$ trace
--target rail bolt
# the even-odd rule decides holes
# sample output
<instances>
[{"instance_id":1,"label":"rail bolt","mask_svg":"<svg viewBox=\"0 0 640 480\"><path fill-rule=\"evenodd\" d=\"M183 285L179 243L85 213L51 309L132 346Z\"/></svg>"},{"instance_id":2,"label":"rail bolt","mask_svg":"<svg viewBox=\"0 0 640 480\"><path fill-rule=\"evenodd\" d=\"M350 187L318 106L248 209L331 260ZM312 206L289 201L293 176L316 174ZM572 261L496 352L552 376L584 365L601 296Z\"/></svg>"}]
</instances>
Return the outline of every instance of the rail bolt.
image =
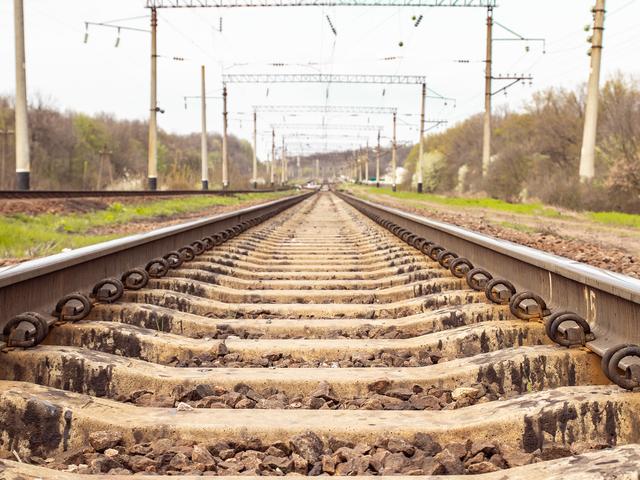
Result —
<instances>
[{"instance_id":1,"label":"rail bolt","mask_svg":"<svg viewBox=\"0 0 640 480\"><path fill-rule=\"evenodd\" d=\"M149 276L153 278L159 278L165 276L168 272L170 267L169 263L166 259L162 258L157 258L150 261L145 265L145 269Z\"/></svg>"},{"instance_id":2,"label":"rail bolt","mask_svg":"<svg viewBox=\"0 0 640 480\"><path fill-rule=\"evenodd\" d=\"M7 342L7 345L11 347L21 347L26 348L35 346L42 342L49 332L49 324L44 317L36 312L26 312L16 316L9 320L3 329L3 334Z\"/></svg>"},{"instance_id":3,"label":"rail bolt","mask_svg":"<svg viewBox=\"0 0 640 480\"><path fill-rule=\"evenodd\" d=\"M428 248L427 252L427 256L429 256L432 260L436 261L438 260L438 256L441 252L446 251L445 247L442 246L437 244L433 244Z\"/></svg>"},{"instance_id":4,"label":"rail bolt","mask_svg":"<svg viewBox=\"0 0 640 480\"><path fill-rule=\"evenodd\" d=\"M197 255L201 255L205 250L205 245L203 241L199 240L194 240L190 245L190 246L193 250L196 256Z\"/></svg>"},{"instance_id":5,"label":"rail bolt","mask_svg":"<svg viewBox=\"0 0 640 480\"><path fill-rule=\"evenodd\" d=\"M212 237L211 236L208 236L204 237L200 240L203 245L204 249L204 251L208 251L212 249L214 247L215 243Z\"/></svg>"},{"instance_id":6,"label":"rail bolt","mask_svg":"<svg viewBox=\"0 0 640 480\"><path fill-rule=\"evenodd\" d=\"M183 256L181 255L179 251L171 251L164 255L163 254L163 259L167 261L169 268L177 268L181 266L184 260Z\"/></svg>"},{"instance_id":7,"label":"rail bolt","mask_svg":"<svg viewBox=\"0 0 640 480\"><path fill-rule=\"evenodd\" d=\"M211 236L212 240L213 238L214 246L217 246L223 243L225 240L224 235L223 237L222 233L216 233Z\"/></svg>"},{"instance_id":8,"label":"rail bolt","mask_svg":"<svg viewBox=\"0 0 640 480\"><path fill-rule=\"evenodd\" d=\"M79 292L75 292L63 296L57 303L54 310L53 315L54 316L61 320L74 321L78 321L86 317L90 313L92 306L90 299L85 295Z\"/></svg>"},{"instance_id":9,"label":"rail bolt","mask_svg":"<svg viewBox=\"0 0 640 480\"><path fill-rule=\"evenodd\" d=\"M123 273L121 277L121 281L126 289L134 290L138 290L146 286L149 280L149 275L146 270L142 268L137 267L128 270Z\"/></svg>"},{"instance_id":10,"label":"rail bolt","mask_svg":"<svg viewBox=\"0 0 640 480\"><path fill-rule=\"evenodd\" d=\"M459 278L463 278L468 272L474 268L474 266L471 261L466 258L462 257L458 257L451 262L449 266L450 271L455 277Z\"/></svg>"},{"instance_id":11,"label":"rail bolt","mask_svg":"<svg viewBox=\"0 0 640 480\"><path fill-rule=\"evenodd\" d=\"M522 320L528 320L536 318L542 319L550 313L544 300L538 295L532 292L526 291L517 294L512 297L509 303L510 309L513 315Z\"/></svg>"},{"instance_id":12,"label":"rail bolt","mask_svg":"<svg viewBox=\"0 0 640 480\"><path fill-rule=\"evenodd\" d=\"M516 294L516 288L512 283L504 279L492 279L485 285L485 293L489 301L497 304L504 305L509 304L511 297Z\"/></svg>"},{"instance_id":13,"label":"rail bolt","mask_svg":"<svg viewBox=\"0 0 640 480\"><path fill-rule=\"evenodd\" d=\"M444 268L449 269L451 262L455 259L459 257L457 253L445 250L439 252L436 258L437 262Z\"/></svg>"},{"instance_id":14,"label":"rail bolt","mask_svg":"<svg viewBox=\"0 0 640 480\"><path fill-rule=\"evenodd\" d=\"M487 282L493 278L492 274L486 270L481 268L473 268L467 272L466 276L466 280L468 284L473 290L480 291L484 290Z\"/></svg>"},{"instance_id":15,"label":"rail bolt","mask_svg":"<svg viewBox=\"0 0 640 480\"><path fill-rule=\"evenodd\" d=\"M593 340L594 338L589 325L584 318L573 312L567 311L554 312L545 322L545 330L550 339L559 344L566 347L583 346L589 341Z\"/></svg>"},{"instance_id":16,"label":"rail bolt","mask_svg":"<svg viewBox=\"0 0 640 480\"><path fill-rule=\"evenodd\" d=\"M121 298L124 292L124 285L119 279L111 277L99 281L94 286L91 294L93 298L99 301L107 303L111 303Z\"/></svg>"},{"instance_id":17,"label":"rail bolt","mask_svg":"<svg viewBox=\"0 0 640 480\"><path fill-rule=\"evenodd\" d=\"M192 246L182 246L184 247L180 247L177 251L182 259L182 261L190 261L194 260L196 255L195 250Z\"/></svg>"},{"instance_id":18,"label":"rail bolt","mask_svg":"<svg viewBox=\"0 0 640 480\"><path fill-rule=\"evenodd\" d=\"M606 351L602 358L601 365L606 376L613 382L624 389L633 390L640 388L640 368L637 362L631 363L625 367L621 367L620 362L627 357L640 357L640 346L631 344L623 344L614 347ZM621 368L625 374L618 373Z\"/></svg>"}]
</instances>

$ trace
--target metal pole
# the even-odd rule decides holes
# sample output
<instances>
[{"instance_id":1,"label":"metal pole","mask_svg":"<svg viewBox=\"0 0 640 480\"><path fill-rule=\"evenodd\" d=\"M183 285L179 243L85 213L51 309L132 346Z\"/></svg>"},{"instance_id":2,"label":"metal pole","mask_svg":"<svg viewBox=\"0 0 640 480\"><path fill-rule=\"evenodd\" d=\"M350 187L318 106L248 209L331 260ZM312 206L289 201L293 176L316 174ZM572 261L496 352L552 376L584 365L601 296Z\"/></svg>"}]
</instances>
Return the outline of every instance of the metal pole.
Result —
<instances>
[{"instance_id":1,"label":"metal pole","mask_svg":"<svg viewBox=\"0 0 640 480\"><path fill-rule=\"evenodd\" d=\"M392 191L395 192L397 187L396 188L397 180L397 153L396 130L396 114L394 111L393 116L393 126L392 130L393 134L392 141Z\"/></svg>"},{"instance_id":2,"label":"metal pole","mask_svg":"<svg viewBox=\"0 0 640 480\"><path fill-rule=\"evenodd\" d=\"M593 180L595 172L595 153L598 113L600 73L603 44L604 23L605 15L605 0L596 0L596 4L593 10L594 22L591 51L591 66L588 87L587 100L585 112L585 119L579 169L580 180L584 182Z\"/></svg>"},{"instance_id":3,"label":"metal pole","mask_svg":"<svg viewBox=\"0 0 640 480\"><path fill-rule=\"evenodd\" d=\"M378 130L377 140L376 161L376 187L380 188L380 131Z\"/></svg>"},{"instance_id":4,"label":"metal pole","mask_svg":"<svg viewBox=\"0 0 640 480\"><path fill-rule=\"evenodd\" d=\"M271 159L270 178L271 188L273 189L275 185L275 162L276 156L275 135L275 131L276 130L272 129L272 152Z\"/></svg>"},{"instance_id":5,"label":"metal pole","mask_svg":"<svg viewBox=\"0 0 640 480\"><path fill-rule=\"evenodd\" d=\"M492 43L493 39L492 35L493 25L493 8L488 6L487 15L486 49L485 82L485 103L484 122L483 141L482 164L482 172L483 178L487 174L491 159L492 107Z\"/></svg>"},{"instance_id":6,"label":"metal pole","mask_svg":"<svg viewBox=\"0 0 640 480\"><path fill-rule=\"evenodd\" d=\"M222 188L227 189L229 185L228 172L228 144L227 131L228 123L227 100L227 88L225 83L223 86L223 127L222 150Z\"/></svg>"},{"instance_id":7,"label":"metal pole","mask_svg":"<svg viewBox=\"0 0 640 480\"><path fill-rule=\"evenodd\" d=\"M202 124L201 145L201 163L202 185L202 190L208 190L208 153L207 136L206 113L206 97L205 74L205 67L203 64L201 67L201 120Z\"/></svg>"},{"instance_id":8,"label":"metal pole","mask_svg":"<svg viewBox=\"0 0 640 480\"><path fill-rule=\"evenodd\" d=\"M149 139L148 150L148 190L157 190L157 113L158 109L157 104L157 12L155 7L151 7L151 72L150 95Z\"/></svg>"},{"instance_id":9,"label":"metal pole","mask_svg":"<svg viewBox=\"0 0 640 480\"><path fill-rule=\"evenodd\" d=\"M254 109L253 116L253 161L252 178L253 188L257 190L257 113Z\"/></svg>"},{"instance_id":10,"label":"metal pole","mask_svg":"<svg viewBox=\"0 0 640 480\"><path fill-rule=\"evenodd\" d=\"M417 182L417 189L418 193L422 193L423 189L423 173L422 169L423 147L425 116L426 85L424 82L421 89L421 112L420 116L419 139L419 144L418 157L416 166Z\"/></svg>"},{"instance_id":11,"label":"metal pole","mask_svg":"<svg viewBox=\"0 0 640 480\"><path fill-rule=\"evenodd\" d=\"M24 33L24 19L23 0L14 0L15 55L16 73L15 114L15 137L14 137L16 153L16 185L18 190L30 190L30 163L29 140L26 85L26 63Z\"/></svg>"}]
</instances>

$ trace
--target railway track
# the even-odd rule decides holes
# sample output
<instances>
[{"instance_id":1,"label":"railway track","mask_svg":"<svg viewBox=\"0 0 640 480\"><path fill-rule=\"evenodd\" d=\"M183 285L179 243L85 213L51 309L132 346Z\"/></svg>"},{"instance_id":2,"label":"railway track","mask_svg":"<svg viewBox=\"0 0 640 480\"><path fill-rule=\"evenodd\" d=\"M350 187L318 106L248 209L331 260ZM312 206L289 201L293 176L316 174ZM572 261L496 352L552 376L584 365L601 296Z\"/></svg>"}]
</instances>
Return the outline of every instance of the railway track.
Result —
<instances>
[{"instance_id":1,"label":"railway track","mask_svg":"<svg viewBox=\"0 0 640 480\"><path fill-rule=\"evenodd\" d=\"M32 199L71 198L96 198L119 197L155 197L178 196L209 195L220 195L227 196L231 195L261 192L270 192L277 191L277 189L250 189L246 190L157 190L153 191L149 190L114 190L110 191L82 190L32 190L28 191L12 190L0 190L0 199L21 199L19 200Z\"/></svg>"},{"instance_id":2,"label":"railway track","mask_svg":"<svg viewBox=\"0 0 640 480\"><path fill-rule=\"evenodd\" d=\"M14 284L0 275L0 295L12 320L5 327L5 346L0 356L0 478L80 478L81 474L128 476L136 472L154 475L448 475L479 474L484 478L638 478L640 463L640 400L638 370L637 286L592 269L376 205L342 194L323 192L286 199L168 232L166 238L144 237L83 259L70 259L15 273ZM88 297L88 272L110 277L97 283ZM61 287L38 296L32 289L55 283ZM41 314L57 294L53 316ZM77 288L86 292L62 296ZM146 262L162 250L166 255Z\"/></svg>"}]
</instances>

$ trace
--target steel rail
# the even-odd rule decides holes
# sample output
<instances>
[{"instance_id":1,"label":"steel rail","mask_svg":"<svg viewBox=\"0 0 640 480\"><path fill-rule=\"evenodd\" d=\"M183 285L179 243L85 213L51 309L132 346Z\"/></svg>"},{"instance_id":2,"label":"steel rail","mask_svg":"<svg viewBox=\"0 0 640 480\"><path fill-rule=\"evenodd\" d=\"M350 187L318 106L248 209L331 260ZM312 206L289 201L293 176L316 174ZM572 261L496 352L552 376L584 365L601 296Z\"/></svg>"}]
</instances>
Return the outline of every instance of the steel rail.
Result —
<instances>
[{"instance_id":1,"label":"steel rail","mask_svg":"<svg viewBox=\"0 0 640 480\"><path fill-rule=\"evenodd\" d=\"M126 197L147 196L151 197L205 195L220 195L225 196L250 193L261 193L278 191L287 189L249 189L245 190L158 190L154 191L142 190L125 190L103 191L75 190L33 190L27 191L5 190L0 190L0 199L29 199L52 198L94 198L117 197Z\"/></svg>"},{"instance_id":2,"label":"steel rail","mask_svg":"<svg viewBox=\"0 0 640 480\"><path fill-rule=\"evenodd\" d=\"M25 311L50 312L60 297L74 291L85 291L98 281L106 277L119 276L126 270L139 265L199 239L222 231L241 222L293 206L316 192L311 191L262 204L159 229L149 232L125 237L26 262L21 264L0 269L0 329L12 317Z\"/></svg>"},{"instance_id":3,"label":"steel rail","mask_svg":"<svg viewBox=\"0 0 640 480\"><path fill-rule=\"evenodd\" d=\"M534 292L544 298L548 305L573 311L587 320L596 338L585 345L601 357L608 348L625 343L640 343L640 280L591 266L508 241L492 237L365 200L343 192L335 191L338 195L348 203L379 215L412 232L463 256L478 266L490 271L495 277L507 279L520 289Z\"/></svg>"}]
</instances>

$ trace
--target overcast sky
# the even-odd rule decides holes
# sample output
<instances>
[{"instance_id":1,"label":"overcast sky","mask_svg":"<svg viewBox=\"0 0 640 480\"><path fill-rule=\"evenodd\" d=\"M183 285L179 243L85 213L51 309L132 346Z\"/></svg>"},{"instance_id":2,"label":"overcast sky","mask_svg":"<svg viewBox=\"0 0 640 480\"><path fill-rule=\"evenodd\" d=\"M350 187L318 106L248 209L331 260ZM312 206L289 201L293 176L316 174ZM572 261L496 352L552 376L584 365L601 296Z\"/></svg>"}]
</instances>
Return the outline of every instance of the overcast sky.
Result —
<instances>
[{"instance_id":1,"label":"overcast sky","mask_svg":"<svg viewBox=\"0 0 640 480\"><path fill-rule=\"evenodd\" d=\"M181 133L200 131L199 103L188 98L186 110L183 96L200 95L200 65L206 65L208 95L220 96L222 73L342 73L426 75L429 88L441 95L455 98L456 102L428 99L427 118L448 120L450 125L483 110L485 31L485 10L481 8L300 7L292 8L210 9L159 9L158 46L159 106L167 112L159 117L160 128ZM25 0L25 15L28 95L32 100L38 95L60 108L89 113L108 112L120 118L145 119L149 110L149 33L122 31L119 47L115 48L116 30L89 26L88 43L84 44L85 21L101 22L127 18L115 24L149 29L149 13L143 0ZM521 108L534 91L554 86L573 88L585 82L589 72L585 26L591 23L592 0L500 0L494 20L525 37L546 38L546 55L540 42L495 42L494 73L533 74L533 87L517 85L495 97L495 107ZM253 105L353 105L397 107L399 111L398 140L415 142L417 134L416 116L419 111L419 86L281 84L263 85L233 84L229 86L230 132L249 140L252 134L251 113ZM602 78L619 70L637 76L640 72L640 0L608 0ZM1 0L0 9L0 93L13 95L14 85L13 1ZM266 134L272 123L318 124L324 121L319 114L265 116L259 116L259 152L263 158L270 147L270 136ZM382 126L383 143L387 143L392 130L389 116L328 116L324 119L326 123ZM375 143L375 131L330 130L330 145ZM221 100L208 100L209 130L221 131ZM495 38L506 38L512 35L496 25ZM318 143L312 138L295 138L303 143ZM422 15L422 22L415 28L413 18ZM338 33L334 35L327 20L327 14ZM222 17L222 33L216 30Z\"/></svg>"}]
</instances>

